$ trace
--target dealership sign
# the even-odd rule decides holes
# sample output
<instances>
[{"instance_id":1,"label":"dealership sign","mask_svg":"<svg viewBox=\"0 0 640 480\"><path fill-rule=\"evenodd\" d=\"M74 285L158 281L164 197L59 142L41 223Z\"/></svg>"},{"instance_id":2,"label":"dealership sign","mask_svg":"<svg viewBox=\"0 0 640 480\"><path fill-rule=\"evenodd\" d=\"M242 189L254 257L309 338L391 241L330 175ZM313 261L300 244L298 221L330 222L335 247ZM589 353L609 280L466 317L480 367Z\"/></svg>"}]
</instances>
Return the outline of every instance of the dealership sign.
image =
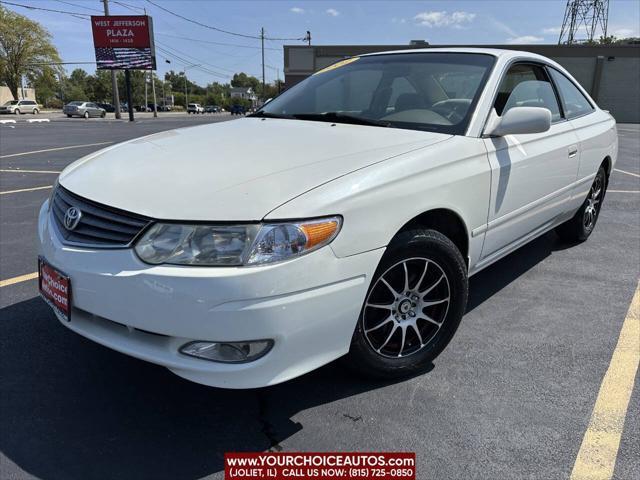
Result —
<instances>
[{"instance_id":1,"label":"dealership sign","mask_svg":"<svg viewBox=\"0 0 640 480\"><path fill-rule=\"evenodd\" d=\"M92 16L91 20L96 60L98 69L123 69L152 70L156 69L155 51L153 37L152 18L146 16Z\"/></svg>"}]
</instances>

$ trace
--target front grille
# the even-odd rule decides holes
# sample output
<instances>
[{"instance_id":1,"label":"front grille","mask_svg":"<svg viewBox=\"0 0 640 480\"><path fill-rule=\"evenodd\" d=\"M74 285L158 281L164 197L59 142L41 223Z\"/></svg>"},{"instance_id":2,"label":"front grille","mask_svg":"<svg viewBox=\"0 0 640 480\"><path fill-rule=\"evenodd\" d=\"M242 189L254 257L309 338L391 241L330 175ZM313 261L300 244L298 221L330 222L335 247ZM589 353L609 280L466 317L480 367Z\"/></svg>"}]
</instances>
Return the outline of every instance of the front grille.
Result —
<instances>
[{"instance_id":1,"label":"front grille","mask_svg":"<svg viewBox=\"0 0 640 480\"><path fill-rule=\"evenodd\" d=\"M121 248L128 247L134 239L150 222L149 218L109 207L84 199L70 192L58 185L52 197L51 213L64 244L100 248ZM81 217L79 222L73 230L68 230L64 224L64 215L71 206L81 211Z\"/></svg>"}]
</instances>

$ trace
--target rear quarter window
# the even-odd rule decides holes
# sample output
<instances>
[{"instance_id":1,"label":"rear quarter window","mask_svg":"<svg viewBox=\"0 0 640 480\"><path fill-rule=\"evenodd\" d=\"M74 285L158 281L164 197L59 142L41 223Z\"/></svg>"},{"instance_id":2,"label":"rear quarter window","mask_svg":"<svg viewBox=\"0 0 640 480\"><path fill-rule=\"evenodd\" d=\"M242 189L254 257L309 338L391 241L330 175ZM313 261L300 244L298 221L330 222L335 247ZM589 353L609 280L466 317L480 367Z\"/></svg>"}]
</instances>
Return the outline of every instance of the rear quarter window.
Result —
<instances>
[{"instance_id":1,"label":"rear quarter window","mask_svg":"<svg viewBox=\"0 0 640 480\"><path fill-rule=\"evenodd\" d=\"M575 84L563 74L553 68L549 68L551 76L559 91L563 106L565 117L568 119L579 117L593 112L595 109L589 101L575 85Z\"/></svg>"}]
</instances>

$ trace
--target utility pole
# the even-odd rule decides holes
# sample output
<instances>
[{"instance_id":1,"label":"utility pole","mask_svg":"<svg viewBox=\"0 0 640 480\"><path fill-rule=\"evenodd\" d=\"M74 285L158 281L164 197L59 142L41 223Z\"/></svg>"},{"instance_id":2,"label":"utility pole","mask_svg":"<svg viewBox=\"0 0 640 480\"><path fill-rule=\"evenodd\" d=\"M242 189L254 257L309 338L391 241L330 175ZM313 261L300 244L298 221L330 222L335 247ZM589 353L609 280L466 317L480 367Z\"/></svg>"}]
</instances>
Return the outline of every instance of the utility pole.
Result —
<instances>
[{"instance_id":1,"label":"utility pole","mask_svg":"<svg viewBox=\"0 0 640 480\"><path fill-rule=\"evenodd\" d=\"M187 81L186 66L184 69L184 75L185 83L184 81L185 99L185 111L189 110L188 109L188 100L187 85Z\"/></svg>"},{"instance_id":2,"label":"utility pole","mask_svg":"<svg viewBox=\"0 0 640 480\"><path fill-rule=\"evenodd\" d=\"M144 87L145 97L144 106L144 110L146 113L148 106L148 76L146 71L144 71Z\"/></svg>"},{"instance_id":3,"label":"utility pole","mask_svg":"<svg viewBox=\"0 0 640 480\"><path fill-rule=\"evenodd\" d=\"M115 108L115 119L121 119L121 113L119 96L116 73L115 70L111 70L112 89L114 106ZM108 0L103 0L104 12L105 16L109 16L109 11Z\"/></svg>"},{"instance_id":4,"label":"utility pole","mask_svg":"<svg viewBox=\"0 0 640 480\"><path fill-rule=\"evenodd\" d=\"M305 39L308 43L308 46L311 46L311 32L307 30Z\"/></svg>"},{"instance_id":5,"label":"utility pole","mask_svg":"<svg viewBox=\"0 0 640 480\"><path fill-rule=\"evenodd\" d=\"M152 69L151 74L152 86L153 104L153 108L154 118L157 118L157 103L155 86L154 73Z\"/></svg>"},{"instance_id":6,"label":"utility pole","mask_svg":"<svg viewBox=\"0 0 640 480\"><path fill-rule=\"evenodd\" d=\"M264 28L261 28L261 40L262 62L262 96L263 102L265 99L265 73L264 52Z\"/></svg>"}]
</instances>

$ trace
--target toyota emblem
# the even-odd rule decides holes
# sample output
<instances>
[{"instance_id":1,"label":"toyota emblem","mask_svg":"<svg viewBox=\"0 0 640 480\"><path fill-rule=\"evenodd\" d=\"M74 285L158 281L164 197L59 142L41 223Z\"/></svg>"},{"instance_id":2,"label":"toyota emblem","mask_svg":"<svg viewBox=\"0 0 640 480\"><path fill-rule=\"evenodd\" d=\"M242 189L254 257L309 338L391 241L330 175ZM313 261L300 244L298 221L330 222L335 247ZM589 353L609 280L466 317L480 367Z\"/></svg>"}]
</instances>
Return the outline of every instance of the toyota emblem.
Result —
<instances>
[{"instance_id":1,"label":"toyota emblem","mask_svg":"<svg viewBox=\"0 0 640 480\"><path fill-rule=\"evenodd\" d=\"M65 213L64 218L64 225L67 230L71 231L75 229L78 225L82 216L82 212L75 207L69 207Z\"/></svg>"}]
</instances>

